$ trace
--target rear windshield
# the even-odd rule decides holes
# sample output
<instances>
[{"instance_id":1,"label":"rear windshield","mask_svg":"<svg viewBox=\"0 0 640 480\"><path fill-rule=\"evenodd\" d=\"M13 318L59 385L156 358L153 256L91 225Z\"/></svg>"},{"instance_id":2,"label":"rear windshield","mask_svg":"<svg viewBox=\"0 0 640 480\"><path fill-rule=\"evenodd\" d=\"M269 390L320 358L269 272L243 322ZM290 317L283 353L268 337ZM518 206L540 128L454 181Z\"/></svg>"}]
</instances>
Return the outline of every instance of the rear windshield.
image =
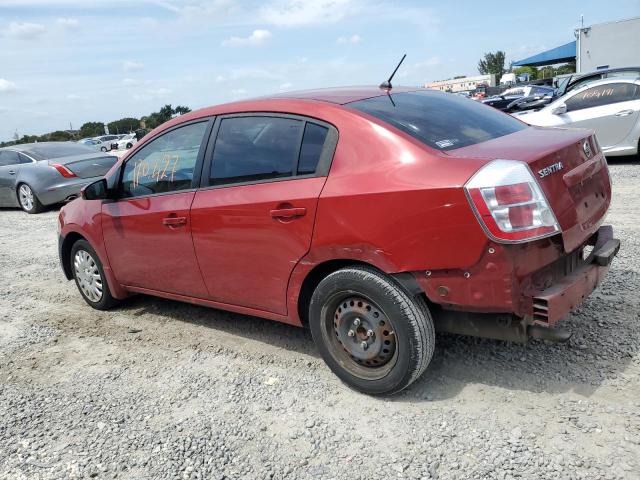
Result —
<instances>
[{"instance_id":1,"label":"rear windshield","mask_svg":"<svg viewBox=\"0 0 640 480\"><path fill-rule=\"evenodd\" d=\"M80 155L90 153L95 153L95 151L83 144L67 142L61 142L58 144L35 144L25 149L25 153L29 154L33 157L39 160L58 158L67 156Z\"/></svg>"},{"instance_id":2,"label":"rear windshield","mask_svg":"<svg viewBox=\"0 0 640 480\"><path fill-rule=\"evenodd\" d=\"M371 115L399 129L431 147L441 151L459 148L483 142L525 129L526 125L510 116L476 101L452 94L433 91L418 91L385 95L349 103L347 106Z\"/></svg>"}]
</instances>

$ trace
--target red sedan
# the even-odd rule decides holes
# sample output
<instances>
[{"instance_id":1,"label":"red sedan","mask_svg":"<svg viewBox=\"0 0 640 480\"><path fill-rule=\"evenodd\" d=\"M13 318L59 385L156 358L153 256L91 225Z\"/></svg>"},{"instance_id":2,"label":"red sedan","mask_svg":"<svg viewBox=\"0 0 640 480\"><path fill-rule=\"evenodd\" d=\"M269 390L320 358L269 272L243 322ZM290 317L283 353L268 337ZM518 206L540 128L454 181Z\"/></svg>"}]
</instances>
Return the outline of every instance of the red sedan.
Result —
<instances>
[{"instance_id":1,"label":"red sedan","mask_svg":"<svg viewBox=\"0 0 640 480\"><path fill-rule=\"evenodd\" d=\"M601 226L611 199L611 183L605 159L592 132L531 127L494 109L456 95L426 90L364 87L307 91L207 108L173 119L150 133L110 170L105 179L86 187L81 198L69 203L59 212L60 260L67 279L74 279L85 301L96 309L108 309L130 294L144 293L309 327L325 362L344 382L361 391L374 394L398 392L419 377L432 359L436 330L519 341L532 337L563 341L571 334L556 325L601 282L620 246L609 226Z\"/></svg>"}]
</instances>

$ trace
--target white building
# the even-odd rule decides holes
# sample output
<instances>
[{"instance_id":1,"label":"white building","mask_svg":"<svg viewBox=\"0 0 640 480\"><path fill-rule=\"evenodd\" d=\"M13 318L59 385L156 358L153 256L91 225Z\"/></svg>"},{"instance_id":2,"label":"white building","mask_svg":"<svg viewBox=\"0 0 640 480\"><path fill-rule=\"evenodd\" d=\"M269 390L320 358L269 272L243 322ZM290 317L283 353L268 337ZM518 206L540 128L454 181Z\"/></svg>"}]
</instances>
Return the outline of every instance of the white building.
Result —
<instances>
[{"instance_id":1,"label":"white building","mask_svg":"<svg viewBox=\"0 0 640 480\"><path fill-rule=\"evenodd\" d=\"M484 84L492 87L496 86L495 74L490 74L488 75L482 75L470 77L466 77L446 80L436 81L425 84L426 88L456 93L457 92L468 92L473 90L480 84Z\"/></svg>"},{"instance_id":2,"label":"white building","mask_svg":"<svg viewBox=\"0 0 640 480\"><path fill-rule=\"evenodd\" d=\"M640 16L629 19L596 24L576 30L576 69L578 73L587 72L608 68L640 66Z\"/></svg>"}]
</instances>

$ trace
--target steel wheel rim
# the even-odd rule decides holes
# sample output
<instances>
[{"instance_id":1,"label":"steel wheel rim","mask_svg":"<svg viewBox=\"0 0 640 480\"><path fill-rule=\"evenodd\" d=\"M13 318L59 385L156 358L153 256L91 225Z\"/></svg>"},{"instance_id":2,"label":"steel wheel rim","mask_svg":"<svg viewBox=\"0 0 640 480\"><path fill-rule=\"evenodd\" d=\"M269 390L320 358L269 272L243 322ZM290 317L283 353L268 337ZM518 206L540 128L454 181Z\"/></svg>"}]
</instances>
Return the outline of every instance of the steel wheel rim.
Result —
<instances>
[{"instance_id":1,"label":"steel wheel rim","mask_svg":"<svg viewBox=\"0 0 640 480\"><path fill-rule=\"evenodd\" d=\"M365 380L377 380L386 376L395 366L398 356L398 348L396 336L392 321L378 305L361 294L354 292L337 295L325 305L323 310L324 326L323 333L331 354L337 362L351 374Z\"/></svg>"},{"instance_id":2,"label":"steel wheel rim","mask_svg":"<svg viewBox=\"0 0 640 480\"><path fill-rule=\"evenodd\" d=\"M86 298L95 303L101 300L103 293L103 281L97 264L91 254L84 250L78 250L74 257L74 269L77 282L81 291Z\"/></svg>"},{"instance_id":3,"label":"steel wheel rim","mask_svg":"<svg viewBox=\"0 0 640 480\"><path fill-rule=\"evenodd\" d=\"M33 193L28 185L22 184L19 189L19 197L20 203L24 209L29 210L33 209L34 200Z\"/></svg>"}]
</instances>

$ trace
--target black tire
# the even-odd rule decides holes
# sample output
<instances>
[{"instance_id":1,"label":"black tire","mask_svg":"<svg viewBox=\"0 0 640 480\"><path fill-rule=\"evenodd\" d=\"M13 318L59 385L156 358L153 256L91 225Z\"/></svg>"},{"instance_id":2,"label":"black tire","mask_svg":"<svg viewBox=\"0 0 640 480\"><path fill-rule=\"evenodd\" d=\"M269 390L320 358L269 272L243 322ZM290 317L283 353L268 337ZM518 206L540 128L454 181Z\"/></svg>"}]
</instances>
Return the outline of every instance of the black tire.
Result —
<instances>
[{"instance_id":1,"label":"black tire","mask_svg":"<svg viewBox=\"0 0 640 480\"><path fill-rule=\"evenodd\" d=\"M309 322L313 338L322 357L332 371L349 386L361 392L375 395L396 393L407 387L421 375L432 359L435 342L435 332L432 318L424 299L419 297L412 298L403 288L385 274L369 267L354 266L336 271L322 280L312 295L309 312Z\"/></svg>"},{"instance_id":2,"label":"black tire","mask_svg":"<svg viewBox=\"0 0 640 480\"><path fill-rule=\"evenodd\" d=\"M107 152L107 148L103 146L102 148L101 146L101 151L103 152Z\"/></svg>"},{"instance_id":3,"label":"black tire","mask_svg":"<svg viewBox=\"0 0 640 480\"><path fill-rule=\"evenodd\" d=\"M103 267L99 258L95 251L87 241L83 240L78 240L72 247L69 261L71 270L77 287L83 299L93 308L99 310L108 310L116 305L120 302L112 296L105 276ZM76 255L84 256L87 253L93 262L86 265L90 268L95 266L99 275L100 289L100 294L99 298L93 297L83 289L81 276L87 275L82 269L76 267Z\"/></svg>"},{"instance_id":4,"label":"black tire","mask_svg":"<svg viewBox=\"0 0 640 480\"><path fill-rule=\"evenodd\" d=\"M127 143L126 145L126 149L128 149L132 148L133 145L131 143Z\"/></svg>"},{"instance_id":5,"label":"black tire","mask_svg":"<svg viewBox=\"0 0 640 480\"><path fill-rule=\"evenodd\" d=\"M29 185L25 183L21 183L18 187L16 193L18 200L18 202L23 211L30 214L35 214L39 213L43 211L45 207L39 200L37 196L33 191ZM30 200L25 199L28 198L22 193L28 191L28 193Z\"/></svg>"}]
</instances>

